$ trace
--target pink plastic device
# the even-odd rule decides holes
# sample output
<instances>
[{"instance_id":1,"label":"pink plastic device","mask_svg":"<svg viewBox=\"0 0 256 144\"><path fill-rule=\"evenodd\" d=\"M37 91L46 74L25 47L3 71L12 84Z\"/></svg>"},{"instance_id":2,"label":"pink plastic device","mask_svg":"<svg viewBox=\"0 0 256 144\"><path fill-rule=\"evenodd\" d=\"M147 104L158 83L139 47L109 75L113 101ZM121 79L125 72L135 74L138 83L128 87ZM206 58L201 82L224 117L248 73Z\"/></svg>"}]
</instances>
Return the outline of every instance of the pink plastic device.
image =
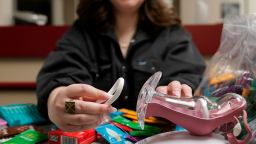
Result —
<instances>
[{"instance_id":1,"label":"pink plastic device","mask_svg":"<svg viewBox=\"0 0 256 144\"><path fill-rule=\"evenodd\" d=\"M237 94L233 93L228 93L224 95L219 99L215 102L213 102L206 97L202 96L196 96L192 98L178 98L174 96L170 96L162 93L156 92L155 89L162 75L162 72L157 72L146 81L141 89L138 97L137 106L137 114L140 125L143 130L144 126L144 117L155 116L164 118L178 125L180 125L186 129L191 133L195 135L207 135L211 134L214 130L220 127L221 125L229 123L237 123L237 117L243 114L243 121L245 125L247 132L247 137L243 140L237 140L233 133L228 133L228 140L233 143L235 142L237 143L244 144L249 141L252 135L251 129L249 127L247 121L247 116L245 111L246 105L246 100L241 96Z\"/></svg>"}]
</instances>

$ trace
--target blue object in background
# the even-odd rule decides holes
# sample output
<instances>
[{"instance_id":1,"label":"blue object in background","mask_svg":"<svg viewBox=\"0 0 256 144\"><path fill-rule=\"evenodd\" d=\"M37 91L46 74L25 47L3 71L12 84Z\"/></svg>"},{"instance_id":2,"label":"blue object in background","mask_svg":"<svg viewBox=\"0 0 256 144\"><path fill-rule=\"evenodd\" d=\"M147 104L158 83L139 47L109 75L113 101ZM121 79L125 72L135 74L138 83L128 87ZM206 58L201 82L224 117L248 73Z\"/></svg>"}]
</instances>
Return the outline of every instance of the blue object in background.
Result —
<instances>
[{"instance_id":1,"label":"blue object in background","mask_svg":"<svg viewBox=\"0 0 256 144\"><path fill-rule=\"evenodd\" d=\"M10 104L12 105L8 105L0 106L0 117L1 117L6 121L7 121L8 126L12 127L13 126L19 126L33 124L41 124L46 122L46 121L39 113L35 105L33 104Z\"/></svg>"},{"instance_id":2,"label":"blue object in background","mask_svg":"<svg viewBox=\"0 0 256 144\"><path fill-rule=\"evenodd\" d=\"M110 144L126 144L126 142L125 138L127 137L127 133L126 133L117 127L112 124L103 124L105 125L101 125L95 128L95 129L97 132L98 133L104 137Z\"/></svg>"},{"instance_id":3,"label":"blue object in background","mask_svg":"<svg viewBox=\"0 0 256 144\"><path fill-rule=\"evenodd\" d=\"M203 95L206 96L211 96L212 92L216 91L215 90L215 87L213 86L207 87L209 86L206 86L202 88L203 92Z\"/></svg>"},{"instance_id":4,"label":"blue object in background","mask_svg":"<svg viewBox=\"0 0 256 144\"><path fill-rule=\"evenodd\" d=\"M185 131L187 130L182 127L178 125L176 125L175 130L176 131Z\"/></svg>"},{"instance_id":5,"label":"blue object in background","mask_svg":"<svg viewBox=\"0 0 256 144\"><path fill-rule=\"evenodd\" d=\"M123 115L123 112L119 111L115 111L117 112L113 112L109 114L110 118L112 119L117 116Z\"/></svg>"}]
</instances>

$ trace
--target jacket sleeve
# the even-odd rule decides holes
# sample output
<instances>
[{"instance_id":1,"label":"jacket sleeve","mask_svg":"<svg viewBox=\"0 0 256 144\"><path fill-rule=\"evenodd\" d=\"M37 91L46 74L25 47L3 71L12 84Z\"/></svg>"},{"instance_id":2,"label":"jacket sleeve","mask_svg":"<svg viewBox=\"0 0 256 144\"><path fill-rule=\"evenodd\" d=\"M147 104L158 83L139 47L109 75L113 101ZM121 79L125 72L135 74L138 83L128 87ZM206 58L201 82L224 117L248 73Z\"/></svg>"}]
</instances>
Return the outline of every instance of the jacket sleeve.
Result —
<instances>
[{"instance_id":1,"label":"jacket sleeve","mask_svg":"<svg viewBox=\"0 0 256 144\"><path fill-rule=\"evenodd\" d=\"M160 85L166 85L170 82L174 80L178 80L182 83L188 84L194 91L196 89L200 82L205 68L205 63L203 58L196 47L195 46L189 34L180 26L176 26L169 31L167 51L164 57L163 58L163 66L162 64L163 77L161 81L160 80Z\"/></svg>"},{"instance_id":2,"label":"jacket sleeve","mask_svg":"<svg viewBox=\"0 0 256 144\"><path fill-rule=\"evenodd\" d=\"M48 118L47 107L47 102L50 92L55 88L59 86L65 86L76 83L86 83L90 84L92 80L92 77L89 71L91 65L91 61L88 52L86 52L86 44L82 32L79 27L79 24L76 22L70 29L69 31L65 33L61 39L57 42L57 46L55 50L49 54L44 63L37 77L37 106L40 113L46 118Z\"/></svg>"}]
</instances>

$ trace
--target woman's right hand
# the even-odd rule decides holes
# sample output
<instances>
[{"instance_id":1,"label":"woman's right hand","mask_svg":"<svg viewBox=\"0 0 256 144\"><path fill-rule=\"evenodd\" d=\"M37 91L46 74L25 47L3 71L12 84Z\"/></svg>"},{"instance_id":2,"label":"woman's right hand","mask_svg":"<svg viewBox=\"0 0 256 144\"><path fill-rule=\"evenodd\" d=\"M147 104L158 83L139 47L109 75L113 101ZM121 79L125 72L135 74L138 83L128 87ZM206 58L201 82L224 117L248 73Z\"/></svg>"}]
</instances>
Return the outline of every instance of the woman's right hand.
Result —
<instances>
[{"instance_id":1,"label":"woman's right hand","mask_svg":"<svg viewBox=\"0 0 256 144\"><path fill-rule=\"evenodd\" d=\"M103 91L86 84L73 84L66 87L59 87L54 89L51 93L48 99L48 112L49 118L56 126L64 131L81 131L87 129L93 128L99 125L103 120L103 115L112 112L116 111L116 109L109 105L97 103L96 101L104 101L110 98L112 96L107 93ZM75 112L76 113L72 114L65 112L65 101L71 101L75 102Z\"/></svg>"}]
</instances>

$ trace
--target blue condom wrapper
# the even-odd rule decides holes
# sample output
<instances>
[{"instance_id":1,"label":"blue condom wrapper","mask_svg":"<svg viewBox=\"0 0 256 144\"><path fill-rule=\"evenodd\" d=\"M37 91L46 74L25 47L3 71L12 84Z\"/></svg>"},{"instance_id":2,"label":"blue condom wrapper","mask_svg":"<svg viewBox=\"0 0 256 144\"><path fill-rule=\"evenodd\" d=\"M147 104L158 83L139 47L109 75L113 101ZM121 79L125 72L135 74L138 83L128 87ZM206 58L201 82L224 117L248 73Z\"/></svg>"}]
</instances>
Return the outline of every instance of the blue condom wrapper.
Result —
<instances>
[{"instance_id":1,"label":"blue condom wrapper","mask_svg":"<svg viewBox=\"0 0 256 144\"><path fill-rule=\"evenodd\" d=\"M127 133L125 133L125 132L121 130L117 127L112 124L104 124L106 125L102 125L96 128L96 131L106 139L109 143L114 144L125 144L125 138L127 137Z\"/></svg>"}]
</instances>

